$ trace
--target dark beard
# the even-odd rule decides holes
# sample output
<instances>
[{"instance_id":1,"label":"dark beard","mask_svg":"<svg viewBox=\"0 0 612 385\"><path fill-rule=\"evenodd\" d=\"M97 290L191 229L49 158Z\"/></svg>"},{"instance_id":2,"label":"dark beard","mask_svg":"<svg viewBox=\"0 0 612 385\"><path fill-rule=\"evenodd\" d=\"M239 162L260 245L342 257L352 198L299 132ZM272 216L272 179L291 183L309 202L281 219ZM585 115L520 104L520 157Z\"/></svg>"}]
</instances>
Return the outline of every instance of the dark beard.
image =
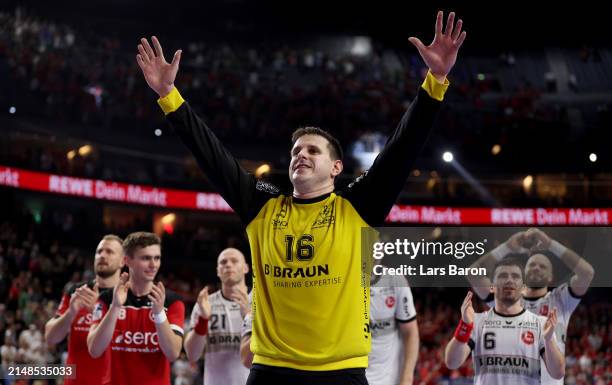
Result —
<instances>
[{"instance_id":1,"label":"dark beard","mask_svg":"<svg viewBox=\"0 0 612 385\"><path fill-rule=\"evenodd\" d=\"M547 287L547 285L541 278L540 280L534 279L532 280L528 279L525 283L528 288L535 289L540 289L546 287Z\"/></svg>"},{"instance_id":2,"label":"dark beard","mask_svg":"<svg viewBox=\"0 0 612 385\"><path fill-rule=\"evenodd\" d=\"M501 298L500 301L501 302L506 306L509 307L513 305L519 301L519 299L511 298Z\"/></svg>"},{"instance_id":3,"label":"dark beard","mask_svg":"<svg viewBox=\"0 0 612 385\"><path fill-rule=\"evenodd\" d=\"M116 272L118 270L112 271L108 270L104 270L102 271L96 271L96 275L104 279L113 276Z\"/></svg>"}]
</instances>

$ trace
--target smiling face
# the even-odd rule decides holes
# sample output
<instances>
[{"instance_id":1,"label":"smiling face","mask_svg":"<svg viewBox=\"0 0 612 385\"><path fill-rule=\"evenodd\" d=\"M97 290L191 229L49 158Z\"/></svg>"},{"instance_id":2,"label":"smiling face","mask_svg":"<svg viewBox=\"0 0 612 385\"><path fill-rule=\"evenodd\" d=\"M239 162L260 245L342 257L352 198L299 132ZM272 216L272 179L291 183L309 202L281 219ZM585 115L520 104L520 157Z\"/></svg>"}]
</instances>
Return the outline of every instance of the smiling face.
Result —
<instances>
[{"instance_id":1,"label":"smiling face","mask_svg":"<svg viewBox=\"0 0 612 385\"><path fill-rule=\"evenodd\" d=\"M150 245L150 246L139 248L133 252L133 255L129 256L125 259L130 271L130 279L132 279L136 282L153 282L161 265L161 249L159 245Z\"/></svg>"},{"instance_id":2,"label":"smiling face","mask_svg":"<svg viewBox=\"0 0 612 385\"><path fill-rule=\"evenodd\" d=\"M332 160L329 141L322 136L318 135L306 134L298 138L295 142L291 151L291 161L289 167L289 175L291 182L296 190L303 192L316 191L329 187L333 187L335 177L342 171L342 160Z\"/></svg>"}]
</instances>

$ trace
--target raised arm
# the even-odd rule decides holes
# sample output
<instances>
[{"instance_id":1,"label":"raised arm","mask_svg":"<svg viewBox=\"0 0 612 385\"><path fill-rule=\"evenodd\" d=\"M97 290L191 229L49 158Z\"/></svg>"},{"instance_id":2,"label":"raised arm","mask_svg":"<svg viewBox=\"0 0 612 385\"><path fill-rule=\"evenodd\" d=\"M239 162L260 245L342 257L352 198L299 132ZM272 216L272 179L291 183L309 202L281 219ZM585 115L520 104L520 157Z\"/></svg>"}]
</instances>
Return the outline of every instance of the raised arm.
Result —
<instances>
[{"instance_id":1,"label":"raised arm","mask_svg":"<svg viewBox=\"0 0 612 385\"><path fill-rule=\"evenodd\" d=\"M410 41L415 45L424 61L429 68L428 74L415 98L369 170L348 187L345 194L363 218L372 226L383 222L402 189L416 159L425 144L436 119L438 111L449 83L446 78L456 61L458 51L465 38L465 31L461 32L462 23L460 19L454 27L454 12L449 15L446 31L442 31L442 23L443 13L439 12L436 20L435 37L429 46L423 45L418 38L411 37ZM376 201L371 199L373 192L377 197Z\"/></svg>"},{"instance_id":2,"label":"raised arm","mask_svg":"<svg viewBox=\"0 0 612 385\"><path fill-rule=\"evenodd\" d=\"M168 63L165 59L161 45L156 37L152 37L154 50L144 37L138 47L138 52L136 59L148 84L160 97L158 102L168 120L199 163L200 167L217 188L223 197L245 223L249 222L256 214L266 200L266 195L275 192L272 186L258 184L254 176L246 172L239 163L222 144L207 125L195 114L186 101L182 97L174 84L178 70L181 56L181 50L175 52L172 62Z\"/></svg>"}]
</instances>

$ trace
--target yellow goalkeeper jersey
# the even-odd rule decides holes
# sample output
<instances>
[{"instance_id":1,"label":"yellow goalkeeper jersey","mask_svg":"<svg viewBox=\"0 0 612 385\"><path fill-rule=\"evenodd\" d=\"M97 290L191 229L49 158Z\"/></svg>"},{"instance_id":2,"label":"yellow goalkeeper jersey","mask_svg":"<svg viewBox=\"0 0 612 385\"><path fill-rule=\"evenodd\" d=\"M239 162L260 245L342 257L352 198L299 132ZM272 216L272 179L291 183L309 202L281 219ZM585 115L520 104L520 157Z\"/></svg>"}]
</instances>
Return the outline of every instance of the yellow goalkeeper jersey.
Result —
<instances>
[{"instance_id":1,"label":"yellow goalkeeper jersey","mask_svg":"<svg viewBox=\"0 0 612 385\"><path fill-rule=\"evenodd\" d=\"M429 73L417 95L369 170L347 186L313 199L299 199L269 183L259 180L245 171L175 89L167 96L158 101L169 121L209 178L245 224L249 240L253 267L253 325L251 348L254 354L253 363L301 370L322 371L367 367L370 347L369 314L369 271L365 268L367 259L361 255L361 229L382 224L403 186L414 161L429 135L448 84L440 84Z\"/></svg>"}]
</instances>

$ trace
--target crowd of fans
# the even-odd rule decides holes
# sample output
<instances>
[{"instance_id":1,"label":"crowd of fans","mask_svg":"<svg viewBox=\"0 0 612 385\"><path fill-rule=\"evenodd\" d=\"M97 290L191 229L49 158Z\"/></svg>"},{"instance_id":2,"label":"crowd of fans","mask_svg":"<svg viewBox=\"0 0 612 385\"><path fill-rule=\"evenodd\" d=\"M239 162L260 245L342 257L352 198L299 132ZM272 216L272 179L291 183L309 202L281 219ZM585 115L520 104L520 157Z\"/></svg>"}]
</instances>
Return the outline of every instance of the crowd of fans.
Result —
<instances>
[{"instance_id":1,"label":"crowd of fans","mask_svg":"<svg viewBox=\"0 0 612 385\"><path fill-rule=\"evenodd\" d=\"M174 38L185 49L177 86L202 114L224 142L239 145L258 143L286 145L289 134L294 128L308 124L329 128L347 145L368 132L390 132L415 94L425 69L414 49L408 45L401 50L372 41L370 54L361 56L335 49L315 48L269 40L256 44L196 41L192 38L169 37L165 40L167 48L175 45ZM93 138L97 135L119 135L128 132L150 139L155 128L163 127L159 109L154 101L155 97L143 80L134 58L135 41L127 41L130 37L118 35L108 36L30 16L25 11L18 9L11 13L0 13L0 66L6 70L0 80L6 105L15 106L19 116L36 116L62 126L78 126L80 137ZM537 59L526 61L530 53L502 53L497 60L465 57L457 64L449 106L442 114L440 130L432 141L457 143L477 161L480 154L489 155L491 144L496 143L509 146L503 151L512 151L546 139L568 144L570 139L570 111L561 103L544 101L541 96L548 91L546 74L550 72L543 56L534 55ZM610 122L610 105L598 102L596 110L585 110L579 124L584 120L594 127L601 127ZM608 52L585 48L568 52L567 56L590 63L596 51L600 61L609 57Z\"/></svg>"}]
</instances>

